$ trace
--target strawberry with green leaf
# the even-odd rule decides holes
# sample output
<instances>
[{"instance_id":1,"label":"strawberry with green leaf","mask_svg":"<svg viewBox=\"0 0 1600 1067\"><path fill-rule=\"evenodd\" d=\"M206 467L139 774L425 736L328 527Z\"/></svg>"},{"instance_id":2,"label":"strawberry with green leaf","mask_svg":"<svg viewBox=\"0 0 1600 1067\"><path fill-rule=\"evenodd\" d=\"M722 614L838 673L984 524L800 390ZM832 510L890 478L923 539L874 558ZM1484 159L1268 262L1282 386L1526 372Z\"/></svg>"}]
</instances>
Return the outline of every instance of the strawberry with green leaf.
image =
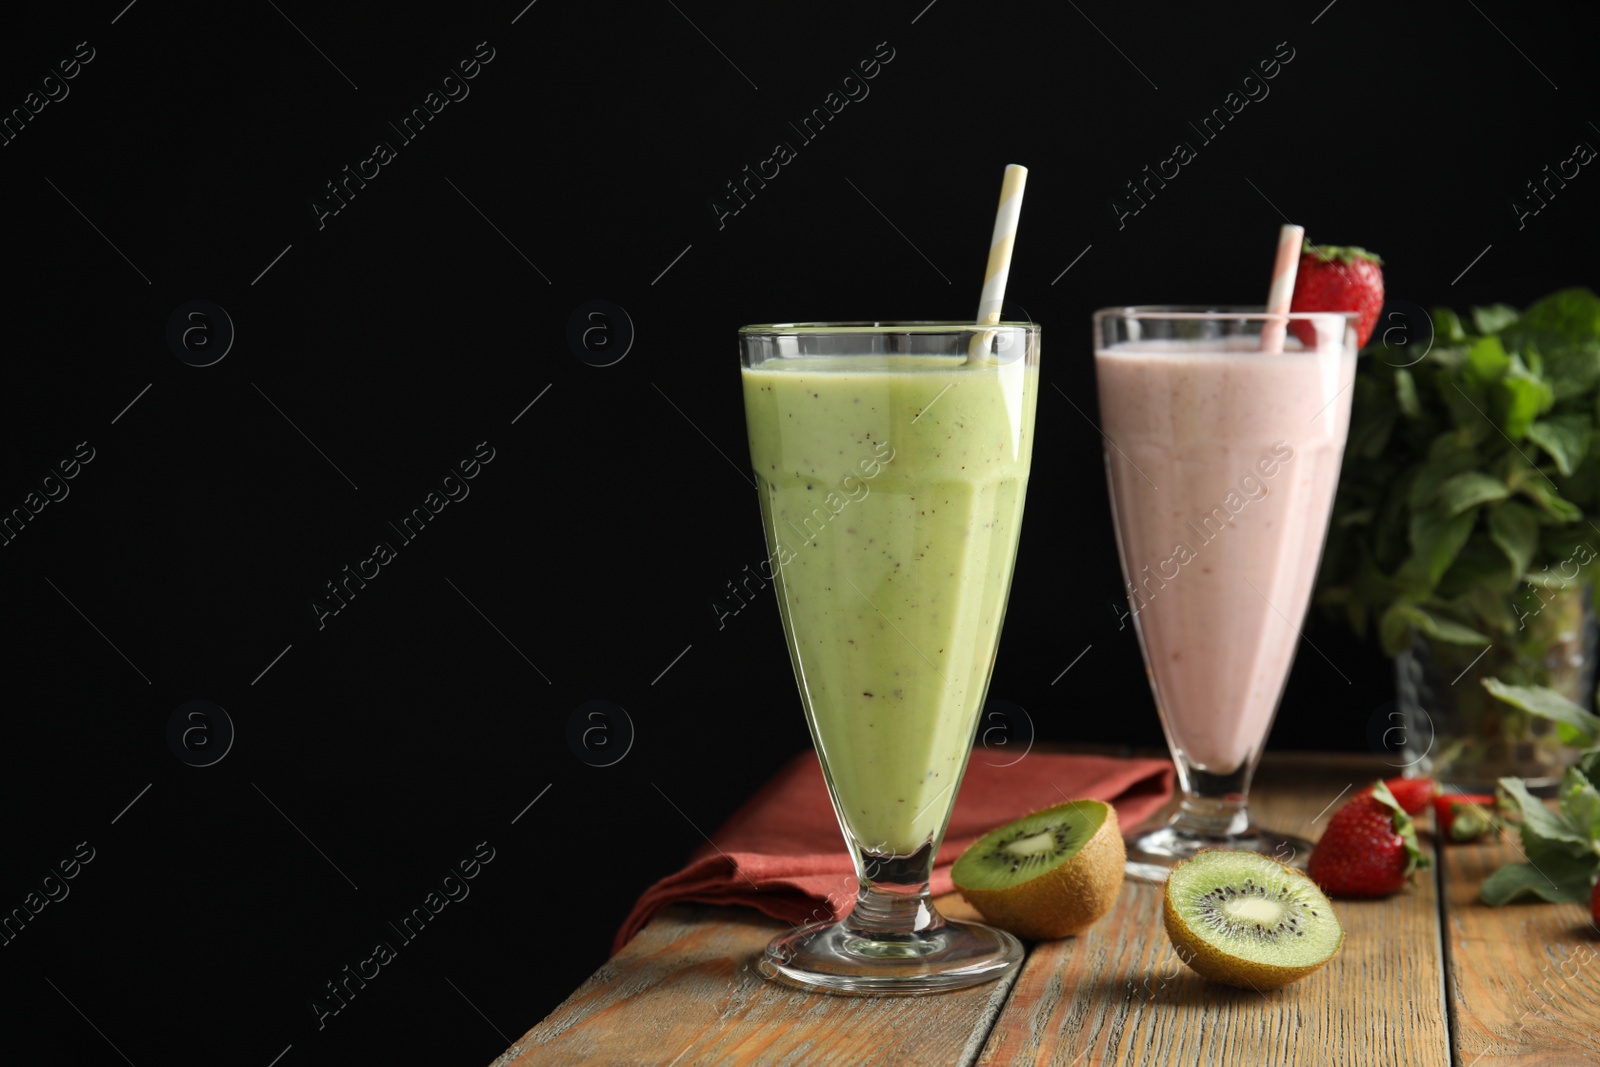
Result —
<instances>
[{"instance_id":1,"label":"strawberry with green leaf","mask_svg":"<svg viewBox=\"0 0 1600 1067\"><path fill-rule=\"evenodd\" d=\"M1344 897L1379 897L1393 894L1405 886L1415 870L1428 868L1430 862L1418 845L1411 819L1381 780L1345 804L1330 818L1329 825L1313 849L1306 873L1329 894Z\"/></svg>"},{"instance_id":2,"label":"strawberry with green leaf","mask_svg":"<svg viewBox=\"0 0 1600 1067\"><path fill-rule=\"evenodd\" d=\"M1498 827L1499 822L1495 814L1496 800L1494 796L1482 794L1443 793L1433 798L1436 818L1436 831L1438 840L1453 843L1464 843L1482 838Z\"/></svg>"},{"instance_id":3,"label":"strawberry with green leaf","mask_svg":"<svg viewBox=\"0 0 1600 1067\"><path fill-rule=\"evenodd\" d=\"M1291 312L1349 311L1358 313L1357 327L1357 348L1365 347L1372 333L1384 303L1384 288L1380 257L1359 247L1316 246L1308 240L1303 245L1290 307ZM1316 343L1311 322L1291 322L1289 327L1302 342L1309 346Z\"/></svg>"},{"instance_id":4,"label":"strawberry with green leaf","mask_svg":"<svg viewBox=\"0 0 1600 1067\"><path fill-rule=\"evenodd\" d=\"M1394 777L1383 781L1398 804L1408 815L1415 816L1422 814L1427 810L1438 790L1436 783L1432 778L1418 778Z\"/></svg>"}]
</instances>

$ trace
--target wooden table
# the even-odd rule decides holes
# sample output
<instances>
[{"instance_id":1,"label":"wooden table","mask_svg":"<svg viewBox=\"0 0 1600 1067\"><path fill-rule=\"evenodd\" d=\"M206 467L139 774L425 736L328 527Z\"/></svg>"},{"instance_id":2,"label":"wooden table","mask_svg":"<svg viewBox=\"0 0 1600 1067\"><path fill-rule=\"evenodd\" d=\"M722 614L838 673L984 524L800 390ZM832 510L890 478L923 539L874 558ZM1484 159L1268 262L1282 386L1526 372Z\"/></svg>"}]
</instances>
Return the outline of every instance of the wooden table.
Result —
<instances>
[{"instance_id":1,"label":"wooden table","mask_svg":"<svg viewBox=\"0 0 1600 1067\"><path fill-rule=\"evenodd\" d=\"M953 993L913 997L856 998L806 994L767 983L754 968L765 943L786 925L745 909L676 907L664 912L491 1067L671 1065L1014 1065L1403 1065L1407 1067L1600 1064L1600 939L1581 906L1534 903L1491 909L1476 900L1481 878L1518 855L1515 835L1490 844L1441 846L1422 834L1435 866L1400 895L1383 900L1335 902L1348 936L1339 957L1304 981L1270 993L1237 990L1203 981L1178 961L1160 922L1162 887L1127 880L1115 910L1081 937L1031 944L1016 977ZM1365 756L1269 754L1252 798L1264 823L1315 840L1342 790L1367 783L1390 767ZM938 903L952 917L976 916L957 896Z\"/></svg>"}]
</instances>

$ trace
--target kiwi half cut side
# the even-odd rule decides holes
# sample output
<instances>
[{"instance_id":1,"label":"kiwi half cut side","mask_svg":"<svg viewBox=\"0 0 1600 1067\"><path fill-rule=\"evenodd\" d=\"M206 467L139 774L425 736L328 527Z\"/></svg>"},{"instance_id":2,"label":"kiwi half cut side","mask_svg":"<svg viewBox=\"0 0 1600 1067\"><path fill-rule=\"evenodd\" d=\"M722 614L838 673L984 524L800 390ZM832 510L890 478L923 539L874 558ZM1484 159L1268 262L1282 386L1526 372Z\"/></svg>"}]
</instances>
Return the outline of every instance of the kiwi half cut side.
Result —
<instances>
[{"instance_id":1,"label":"kiwi half cut side","mask_svg":"<svg viewBox=\"0 0 1600 1067\"><path fill-rule=\"evenodd\" d=\"M1125 852L1114 808L1100 800L1075 800L1022 817L983 836L965 851L952 868L952 879L964 897L994 925L1028 939L1052 939L1078 934L1112 910L1123 879Z\"/></svg>"},{"instance_id":2,"label":"kiwi half cut side","mask_svg":"<svg viewBox=\"0 0 1600 1067\"><path fill-rule=\"evenodd\" d=\"M1259 853L1210 849L1175 867L1166 884L1164 912L1165 927L1181 959L1196 972L1213 981L1258 990L1277 988L1298 980L1326 964L1340 950L1345 934L1326 896L1307 875Z\"/></svg>"}]
</instances>

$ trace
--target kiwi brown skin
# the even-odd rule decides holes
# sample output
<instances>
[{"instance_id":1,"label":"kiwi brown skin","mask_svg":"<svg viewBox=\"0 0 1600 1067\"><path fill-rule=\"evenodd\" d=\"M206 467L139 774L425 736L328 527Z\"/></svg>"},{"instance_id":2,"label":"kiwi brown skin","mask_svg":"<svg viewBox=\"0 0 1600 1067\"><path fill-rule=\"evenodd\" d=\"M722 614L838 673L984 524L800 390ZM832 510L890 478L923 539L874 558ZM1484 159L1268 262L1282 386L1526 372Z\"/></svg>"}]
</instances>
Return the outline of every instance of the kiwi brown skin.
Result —
<instances>
[{"instance_id":1,"label":"kiwi brown skin","mask_svg":"<svg viewBox=\"0 0 1600 1067\"><path fill-rule=\"evenodd\" d=\"M1164 895L1163 919L1168 934L1181 960L1201 976L1218 983L1261 991L1280 988L1302 979L1322 967L1342 950L1343 934L1338 946L1326 959L1299 966L1265 963L1241 959L1224 953L1194 932L1178 911L1169 888ZM1294 876L1305 878L1304 873L1279 863Z\"/></svg>"},{"instance_id":2,"label":"kiwi brown skin","mask_svg":"<svg viewBox=\"0 0 1600 1067\"><path fill-rule=\"evenodd\" d=\"M1050 940L1080 934L1113 909L1123 881L1125 862L1125 849L1114 808L1106 804L1107 816L1097 831L1072 858L1033 879L1005 889L980 890L957 886L961 893L992 925L1031 940Z\"/></svg>"}]
</instances>

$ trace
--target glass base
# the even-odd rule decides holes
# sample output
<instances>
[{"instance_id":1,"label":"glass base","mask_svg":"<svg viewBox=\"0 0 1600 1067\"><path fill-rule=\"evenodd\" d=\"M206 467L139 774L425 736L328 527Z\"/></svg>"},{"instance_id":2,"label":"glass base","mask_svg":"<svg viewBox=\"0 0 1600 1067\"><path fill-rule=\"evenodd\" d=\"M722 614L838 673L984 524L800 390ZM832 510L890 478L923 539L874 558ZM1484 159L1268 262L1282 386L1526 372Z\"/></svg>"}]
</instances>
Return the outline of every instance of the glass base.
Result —
<instances>
[{"instance_id":1,"label":"glass base","mask_svg":"<svg viewBox=\"0 0 1600 1067\"><path fill-rule=\"evenodd\" d=\"M1205 849L1227 849L1262 853L1298 870L1304 870L1313 845L1304 839L1258 827L1241 809L1239 828L1219 832L1214 829L1196 829L1185 825L1181 813L1165 826L1125 838L1126 860L1125 875L1139 881L1165 883L1173 867Z\"/></svg>"},{"instance_id":2,"label":"glass base","mask_svg":"<svg viewBox=\"0 0 1600 1067\"><path fill-rule=\"evenodd\" d=\"M1019 940L1009 933L977 924L942 919L935 927L916 931L872 936L849 927L849 918L842 921L808 924L774 939L767 947L758 969L769 979L804 990L845 995L907 995L954 990L993 981L1019 968L1024 952Z\"/></svg>"}]
</instances>

